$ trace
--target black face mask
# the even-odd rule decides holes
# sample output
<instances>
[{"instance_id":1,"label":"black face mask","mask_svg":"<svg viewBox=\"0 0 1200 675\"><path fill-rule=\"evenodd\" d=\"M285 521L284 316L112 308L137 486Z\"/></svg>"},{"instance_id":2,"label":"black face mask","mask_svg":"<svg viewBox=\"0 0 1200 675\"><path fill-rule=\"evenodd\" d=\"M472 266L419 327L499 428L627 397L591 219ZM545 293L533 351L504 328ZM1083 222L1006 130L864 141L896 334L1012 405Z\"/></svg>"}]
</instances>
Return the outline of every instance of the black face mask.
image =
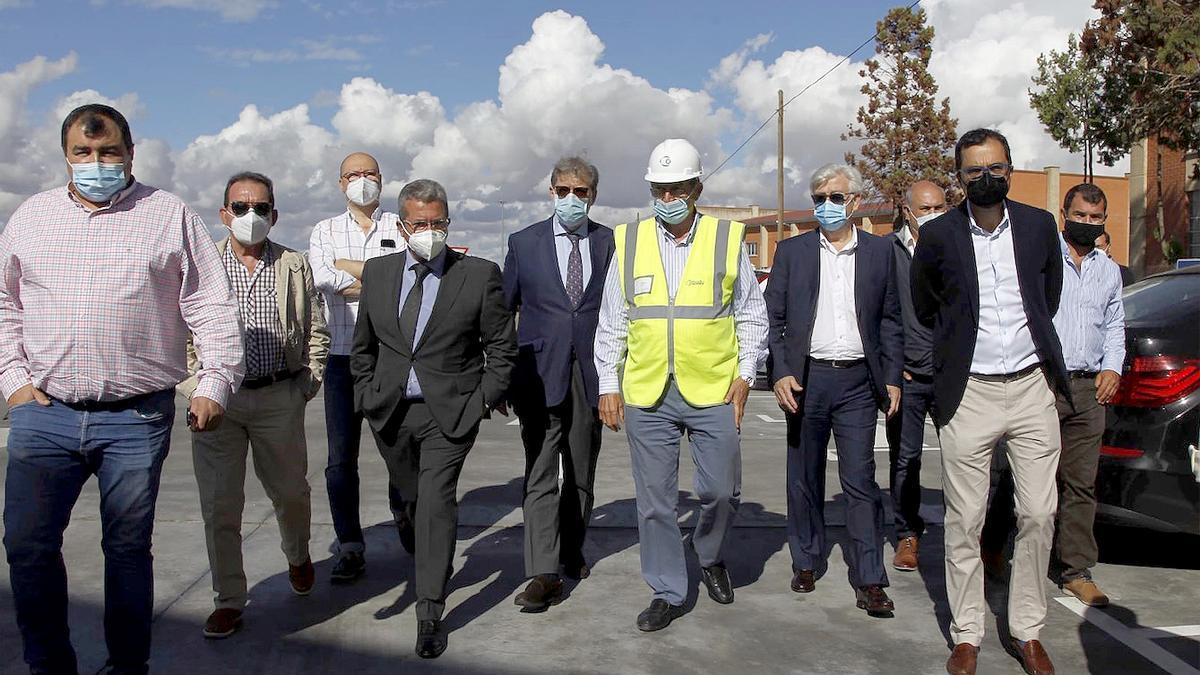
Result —
<instances>
[{"instance_id":1,"label":"black face mask","mask_svg":"<svg viewBox=\"0 0 1200 675\"><path fill-rule=\"evenodd\" d=\"M1009 190L1008 178L996 178L986 171L981 177L968 183L966 187L967 197L972 204L985 208L994 206L1003 201Z\"/></svg>"},{"instance_id":2,"label":"black face mask","mask_svg":"<svg viewBox=\"0 0 1200 675\"><path fill-rule=\"evenodd\" d=\"M1064 234L1067 240L1080 247L1086 247L1090 248L1094 247L1096 239L1104 233L1104 224L1093 224L1068 220L1064 223Z\"/></svg>"}]
</instances>

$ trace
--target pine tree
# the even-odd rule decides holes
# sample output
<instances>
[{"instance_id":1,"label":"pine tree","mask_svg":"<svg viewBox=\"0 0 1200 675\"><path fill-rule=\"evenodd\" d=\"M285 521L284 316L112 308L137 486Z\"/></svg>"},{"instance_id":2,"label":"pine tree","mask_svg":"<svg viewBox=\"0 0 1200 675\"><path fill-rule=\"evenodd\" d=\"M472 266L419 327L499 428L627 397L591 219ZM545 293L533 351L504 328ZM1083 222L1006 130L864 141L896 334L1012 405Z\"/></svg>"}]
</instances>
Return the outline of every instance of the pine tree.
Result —
<instances>
[{"instance_id":1,"label":"pine tree","mask_svg":"<svg viewBox=\"0 0 1200 675\"><path fill-rule=\"evenodd\" d=\"M894 8L877 25L876 56L866 61L860 74L866 81L861 90L868 102L857 112L857 124L851 124L841 140L862 139L861 157L847 152L845 160L859 169L875 194L891 202L894 208L894 223L899 224L905 190L916 180L930 180L945 188L952 203L962 198L954 177L953 149L957 136L957 120L951 117L948 97L936 102L938 87L928 69L935 30L927 24L924 9Z\"/></svg>"}]
</instances>

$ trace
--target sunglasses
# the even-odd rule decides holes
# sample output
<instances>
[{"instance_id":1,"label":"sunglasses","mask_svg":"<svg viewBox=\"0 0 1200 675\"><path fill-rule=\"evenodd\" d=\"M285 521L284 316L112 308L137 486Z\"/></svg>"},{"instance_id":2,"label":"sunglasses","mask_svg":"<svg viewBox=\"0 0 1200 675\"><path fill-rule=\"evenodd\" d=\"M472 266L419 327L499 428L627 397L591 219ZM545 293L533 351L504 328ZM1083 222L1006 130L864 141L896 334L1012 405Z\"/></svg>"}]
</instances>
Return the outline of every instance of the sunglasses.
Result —
<instances>
[{"instance_id":1,"label":"sunglasses","mask_svg":"<svg viewBox=\"0 0 1200 675\"><path fill-rule=\"evenodd\" d=\"M564 185L559 185L552 188L558 198L565 198L568 194L572 193L577 197L581 199L587 199L591 193L590 187L576 187L572 188Z\"/></svg>"},{"instance_id":2,"label":"sunglasses","mask_svg":"<svg viewBox=\"0 0 1200 675\"><path fill-rule=\"evenodd\" d=\"M673 197L686 199L690 198L695 191L696 187L696 183L691 181L671 184L651 184L650 189L651 196L656 199L663 199L668 193Z\"/></svg>"},{"instance_id":3,"label":"sunglasses","mask_svg":"<svg viewBox=\"0 0 1200 675\"><path fill-rule=\"evenodd\" d=\"M264 217L270 216L273 210L273 204L268 202L256 202L252 203L248 202L234 201L229 204L229 210L233 215L238 217L243 216L252 209L258 215Z\"/></svg>"},{"instance_id":4,"label":"sunglasses","mask_svg":"<svg viewBox=\"0 0 1200 675\"><path fill-rule=\"evenodd\" d=\"M819 206L827 200L836 205L844 205L849 199L853 197L854 193L847 193L835 192L828 195L812 194L811 198L815 206Z\"/></svg>"}]
</instances>

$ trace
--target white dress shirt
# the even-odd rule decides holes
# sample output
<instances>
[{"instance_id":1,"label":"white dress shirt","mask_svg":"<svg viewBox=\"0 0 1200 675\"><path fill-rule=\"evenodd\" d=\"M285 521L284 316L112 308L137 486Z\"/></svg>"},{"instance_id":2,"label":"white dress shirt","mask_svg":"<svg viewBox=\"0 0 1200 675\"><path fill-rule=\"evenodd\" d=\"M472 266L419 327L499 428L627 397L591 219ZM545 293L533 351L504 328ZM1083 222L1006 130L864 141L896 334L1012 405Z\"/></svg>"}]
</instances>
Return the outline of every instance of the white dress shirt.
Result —
<instances>
[{"instance_id":1,"label":"white dress shirt","mask_svg":"<svg viewBox=\"0 0 1200 675\"><path fill-rule=\"evenodd\" d=\"M765 302L744 246L741 249L737 278L734 286L733 311L738 347L738 374L745 379L755 379L758 368L766 357L768 324ZM595 361L598 373L599 394L620 393L619 368L623 363L626 352L628 327L627 306L618 273L617 259L614 254L607 270L595 346ZM659 249L666 277L669 297L674 298L683 272L695 233L695 224L701 216L697 213L691 229L682 241L677 240L658 220Z\"/></svg>"},{"instance_id":2,"label":"white dress shirt","mask_svg":"<svg viewBox=\"0 0 1200 675\"><path fill-rule=\"evenodd\" d=\"M359 301L349 301L339 292L357 281L351 274L333 267L336 259L344 259L360 261L405 250L405 242L398 228L398 215L378 209L372 215L373 226L365 234L348 210L337 216L321 221L314 227L310 238L309 259L313 272L315 288L324 295L327 325L331 336L330 355L349 355L351 348ZM381 246L384 240L392 241L395 248Z\"/></svg>"},{"instance_id":3,"label":"white dress shirt","mask_svg":"<svg viewBox=\"0 0 1200 675\"><path fill-rule=\"evenodd\" d=\"M976 341L970 372L976 374L995 375L1015 373L1040 361L1025 312L1017 271L1010 216L1006 206L1001 223L990 233L978 226L968 202L969 227L975 256L979 294L979 317Z\"/></svg>"},{"instance_id":4,"label":"white dress shirt","mask_svg":"<svg viewBox=\"0 0 1200 675\"><path fill-rule=\"evenodd\" d=\"M857 229L852 227L851 241L839 252L829 240L823 231L819 231L819 259L820 281L815 319L811 339L810 354L812 358L830 360L850 360L864 358L865 352L856 318L855 281L856 250L858 242Z\"/></svg>"}]
</instances>

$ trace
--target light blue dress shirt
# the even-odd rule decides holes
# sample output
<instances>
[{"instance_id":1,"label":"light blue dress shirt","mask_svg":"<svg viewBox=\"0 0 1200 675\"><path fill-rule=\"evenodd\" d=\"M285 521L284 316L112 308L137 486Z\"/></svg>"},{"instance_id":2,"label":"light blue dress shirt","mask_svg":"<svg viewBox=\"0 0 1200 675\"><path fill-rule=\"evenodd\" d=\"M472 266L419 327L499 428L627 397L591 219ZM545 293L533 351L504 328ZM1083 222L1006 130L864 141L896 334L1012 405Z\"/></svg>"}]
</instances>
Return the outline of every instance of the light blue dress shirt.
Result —
<instances>
[{"instance_id":1,"label":"light blue dress shirt","mask_svg":"<svg viewBox=\"0 0 1200 675\"><path fill-rule=\"evenodd\" d=\"M1122 281L1118 265L1099 250L1094 249L1082 258L1080 269L1073 264L1067 244L1060 233L1060 242L1064 268L1062 294L1058 312L1052 320L1059 337L1067 370L1093 372L1105 370L1121 373L1125 356L1125 316L1122 297Z\"/></svg>"},{"instance_id":2,"label":"light blue dress shirt","mask_svg":"<svg viewBox=\"0 0 1200 675\"><path fill-rule=\"evenodd\" d=\"M423 264L428 266L431 272L424 277L422 284L422 300L415 329L414 346L419 343L429 319L445 269L446 253L445 248L438 256L427 262L417 261L410 249L405 252L406 259L400 296L397 307L398 317L410 290L414 287L416 280L416 273L413 269L414 265ZM424 398L417 376L415 367L410 371L406 385L405 397L411 399Z\"/></svg>"},{"instance_id":3,"label":"light blue dress shirt","mask_svg":"<svg viewBox=\"0 0 1200 675\"><path fill-rule=\"evenodd\" d=\"M553 231L560 277L566 284L569 258L572 247L568 231L560 222L556 214L553 218ZM582 260L582 285L586 289L592 273L592 266L589 246L588 225L586 221L575 232L580 236L579 243L579 248Z\"/></svg>"}]
</instances>

